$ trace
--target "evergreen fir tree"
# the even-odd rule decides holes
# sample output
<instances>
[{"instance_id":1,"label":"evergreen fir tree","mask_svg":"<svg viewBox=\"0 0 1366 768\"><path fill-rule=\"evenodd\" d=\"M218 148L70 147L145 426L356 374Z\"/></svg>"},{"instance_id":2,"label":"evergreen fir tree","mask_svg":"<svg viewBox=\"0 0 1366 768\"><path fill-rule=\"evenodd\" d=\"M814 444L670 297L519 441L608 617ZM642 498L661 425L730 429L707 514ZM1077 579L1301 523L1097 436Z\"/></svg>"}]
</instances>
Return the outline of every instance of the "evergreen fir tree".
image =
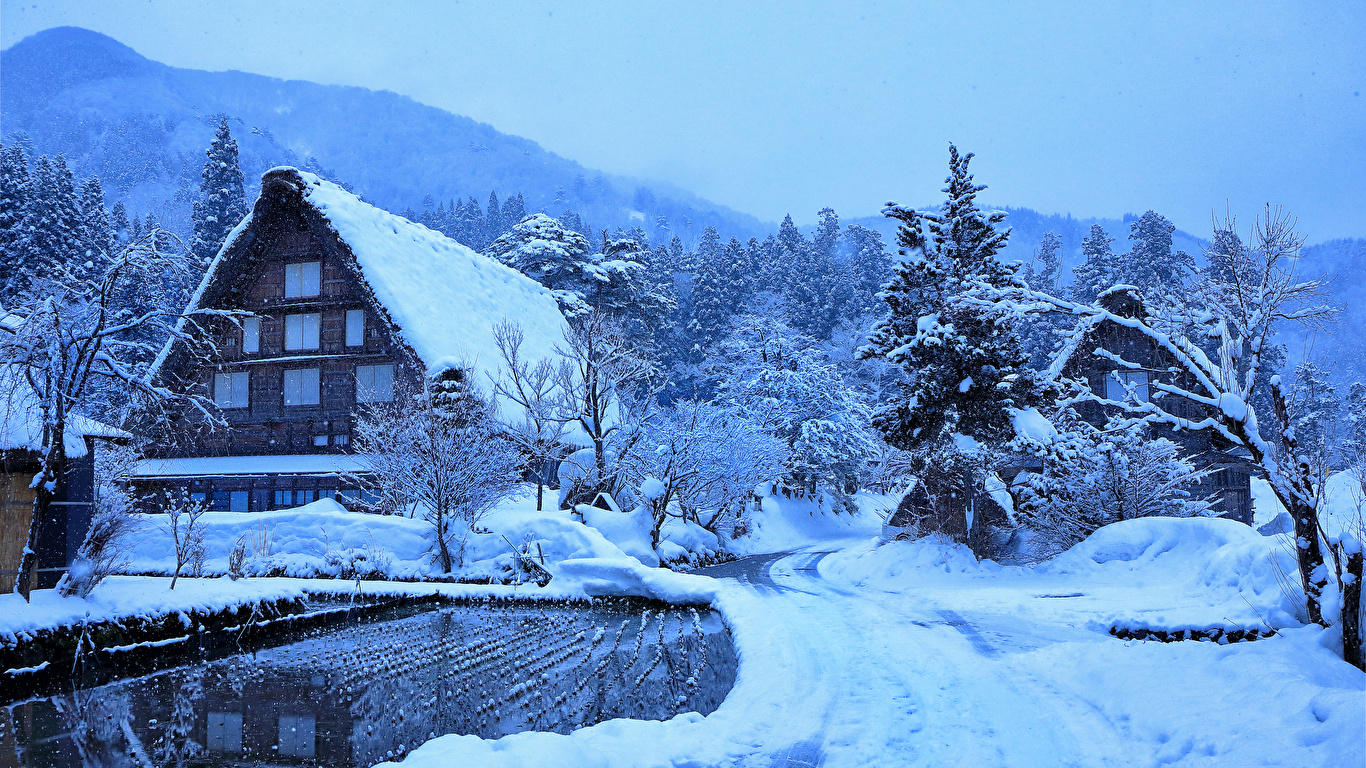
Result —
<instances>
[{"instance_id":1,"label":"evergreen fir tree","mask_svg":"<svg viewBox=\"0 0 1366 768\"><path fill-rule=\"evenodd\" d=\"M864 315L880 315L887 307L876 295L890 278L892 271L892 260L883 243L879 232L859 225L850 225L845 232L845 238L851 252L849 269L853 283L852 297L847 315L853 317Z\"/></svg>"},{"instance_id":2,"label":"evergreen fir tree","mask_svg":"<svg viewBox=\"0 0 1366 768\"><path fill-rule=\"evenodd\" d=\"M499 234L521 222L527 215L523 196L519 193L506 199L503 204L501 217L502 221Z\"/></svg>"},{"instance_id":3,"label":"evergreen fir tree","mask_svg":"<svg viewBox=\"0 0 1366 768\"><path fill-rule=\"evenodd\" d=\"M796 227L789 213L781 223L776 238L773 264L769 265L770 276L769 283L774 291L786 294L789 282L793 280L799 265L806 262L806 253L811 245Z\"/></svg>"},{"instance_id":4,"label":"evergreen fir tree","mask_svg":"<svg viewBox=\"0 0 1366 768\"><path fill-rule=\"evenodd\" d=\"M820 219L812 241L790 246L793 257L785 284L784 296L787 301L788 322L794 329L820 340L828 339L839 318L845 284L835 262L835 255L839 231L839 221L833 210L826 207L819 212ZM780 229L780 244L784 237ZM792 241L790 232L787 237Z\"/></svg>"},{"instance_id":5,"label":"evergreen fir tree","mask_svg":"<svg viewBox=\"0 0 1366 768\"><path fill-rule=\"evenodd\" d=\"M20 258L17 264L18 281L27 285L33 278L51 278L65 273L85 262L82 220L79 203L72 176L61 155L51 158L42 156L34 163L28 204L20 228Z\"/></svg>"},{"instance_id":6,"label":"evergreen fir tree","mask_svg":"<svg viewBox=\"0 0 1366 768\"><path fill-rule=\"evenodd\" d=\"M1160 294L1171 289L1179 288L1184 278L1195 271L1194 259L1184 251L1173 251L1173 234L1176 226L1159 214L1150 210L1130 224L1131 253L1125 263L1125 282L1138 286L1146 292Z\"/></svg>"},{"instance_id":7,"label":"evergreen fir tree","mask_svg":"<svg viewBox=\"0 0 1366 768\"><path fill-rule=\"evenodd\" d=\"M1084 260L1073 272L1073 281L1068 296L1074 301L1085 304L1093 304L1100 293L1116 284L1120 280L1119 266L1111 248L1114 238L1110 237L1099 224L1093 224L1087 237L1083 240L1082 249Z\"/></svg>"},{"instance_id":8,"label":"evergreen fir tree","mask_svg":"<svg viewBox=\"0 0 1366 768\"><path fill-rule=\"evenodd\" d=\"M898 242L903 258L883 292L891 314L876 326L861 357L879 357L902 367L906 375L899 397L876 413L874 423L890 445L926 458L934 451L952 450L958 433L986 445L1001 445L1009 439L1011 410L1032 407L1043 399L1044 385L1027 366L1012 317L966 300L966 295L980 286L1003 287L1018 283L1015 266L1002 264L996 256L1006 243L1010 231L997 229L1005 214L979 211L974 198L985 187L974 184L968 169L972 154L961 155L951 144L947 199L937 214L922 213L890 204L883 213L899 221Z\"/></svg>"},{"instance_id":9,"label":"evergreen fir tree","mask_svg":"<svg viewBox=\"0 0 1366 768\"><path fill-rule=\"evenodd\" d=\"M128 239L130 226L126 208L122 200L116 201L110 212L110 221L112 234L118 242L123 242Z\"/></svg>"},{"instance_id":10,"label":"evergreen fir tree","mask_svg":"<svg viewBox=\"0 0 1366 768\"><path fill-rule=\"evenodd\" d=\"M91 260L112 257L115 241L109 215L105 208L103 191L98 176L91 176L82 186L80 193L80 205L82 220L82 238L85 244L86 258Z\"/></svg>"},{"instance_id":11,"label":"evergreen fir tree","mask_svg":"<svg viewBox=\"0 0 1366 768\"><path fill-rule=\"evenodd\" d=\"M28 161L21 147L12 143L8 146L0 146L0 306L9 306L22 287L19 283L21 264L26 257L22 245L25 236L21 230L29 202L30 188Z\"/></svg>"},{"instance_id":12,"label":"evergreen fir tree","mask_svg":"<svg viewBox=\"0 0 1366 768\"><path fill-rule=\"evenodd\" d=\"M206 153L207 158L201 174L200 197L195 203L192 214L193 226L192 252L205 264L217 255L229 233L247 215L243 175L240 168L237 143L231 136L226 116L220 119L215 137Z\"/></svg>"},{"instance_id":13,"label":"evergreen fir tree","mask_svg":"<svg viewBox=\"0 0 1366 768\"><path fill-rule=\"evenodd\" d=\"M472 370L458 367L448 367L429 377L428 390L433 410L438 414L443 425L453 429L461 429L489 421L488 404L473 386Z\"/></svg>"},{"instance_id":14,"label":"evergreen fir tree","mask_svg":"<svg viewBox=\"0 0 1366 768\"><path fill-rule=\"evenodd\" d=\"M1343 453L1346 460L1359 470L1366 471L1366 383L1355 382L1350 385L1344 407L1344 426Z\"/></svg>"},{"instance_id":15,"label":"evergreen fir tree","mask_svg":"<svg viewBox=\"0 0 1366 768\"><path fill-rule=\"evenodd\" d=\"M495 191L491 191L486 209L485 234L486 242L491 242L499 237L504 231L501 206Z\"/></svg>"},{"instance_id":16,"label":"evergreen fir tree","mask_svg":"<svg viewBox=\"0 0 1366 768\"><path fill-rule=\"evenodd\" d=\"M1050 294L1056 294L1061 264L1062 240L1054 233L1050 231L1043 235L1039 248L1035 255L1035 259L1039 264L1037 271L1031 262L1026 268L1024 279L1031 289Z\"/></svg>"},{"instance_id":17,"label":"evergreen fir tree","mask_svg":"<svg viewBox=\"0 0 1366 768\"><path fill-rule=\"evenodd\" d=\"M697 269L694 274L691 297L691 304L687 329L695 344L703 348L712 345L726 334L734 307L731 301L731 270L726 262L727 251L719 247L719 237L714 227L708 227L703 234L703 247L699 248Z\"/></svg>"}]
</instances>

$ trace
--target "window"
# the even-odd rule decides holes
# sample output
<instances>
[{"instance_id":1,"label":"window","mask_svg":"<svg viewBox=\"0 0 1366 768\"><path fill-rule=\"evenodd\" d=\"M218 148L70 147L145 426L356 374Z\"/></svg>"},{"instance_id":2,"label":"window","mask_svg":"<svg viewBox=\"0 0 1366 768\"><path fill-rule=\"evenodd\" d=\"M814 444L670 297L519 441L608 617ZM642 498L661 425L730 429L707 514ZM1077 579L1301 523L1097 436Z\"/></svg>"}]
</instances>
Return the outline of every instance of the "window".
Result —
<instances>
[{"instance_id":1,"label":"window","mask_svg":"<svg viewBox=\"0 0 1366 768\"><path fill-rule=\"evenodd\" d=\"M278 509L291 507L293 504L293 492L288 490L276 490L274 493L274 508Z\"/></svg>"},{"instance_id":2,"label":"window","mask_svg":"<svg viewBox=\"0 0 1366 768\"><path fill-rule=\"evenodd\" d=\"M242 352L245 354L254 354L259 353L260 327L260 317L250 317L242 319Z\"/></svg>"},{"instance_id":3,"label":"window","mask_svg":"<svg viewBox=\"0 0 1366 768\"><path fill-rule=\"evenodd\" d=\"M289 406L301 406L318 405L320 401L320 378L319 369L315 368L307 369L292 369L284 371L284 405Z\"/></svg>"},{"instance_id":4,"label":"window","mask_svg":"<svg viewBox=\"0 0 1366 768\"><path fill-rule=\"evenodd\" d=\"M1133 388L1133 396L1137 402L1145 402L1149 401L1148 373L1143 371L1111 371L1106 378L1106 399L1117 401L1124 401L1129 398L1128 389Z\"/></svg>"},{"instance_id":5,"label":"window","mask_svg":"<svg viewBox=\"0 0 1366 768\"><path fill-rule=\"evenodd\" d=\"M362 365L356 367L356 402L361 403L389 402L393 400L393 365L388 364L368 366Z\"/></svg>"},{"instance_id":6,"label":"window","mask_svg":"<svg viewBox=\"0 0 1366 768\"><path fill-rule=\"evenodd\" d=\"M360 489L356 488L344 488L337 491L336 499L339 503L346 504L355 504L359 502L361 493Z\"/></svg>"},{"instance_id":7,"label":"window","mask_svg":"<svg viewBox=\"0 0 1366 768\"><path fill-rule=\"evenodd\" d=\"M342 447L349 445L349 434L339 434L333 436L333 443L335 446Z\"/></svg>"},{"instance_id":8,"label":"window","mask_svg":"<svg viewBox=\"0 0 1366 768\"><path fill-rule=\"evenodd\" d=\"M242 753L243 739L243 718L241 713L210 712L207 716L207 749L211 752L223 752L237 754Z\"/></svg>"},{"instance_id":9,"label":"window","mask_svg":"<svg viewBox=\"0 0 1366 768\"><path fill-rule=\"evenodd\" d=\"M320 292L320 262L304 262L306 263L286 264L285 269L285 298L298 298L319 296Z\"/></svg>"},{"instance_id":10,"label":"window","mask_svg":"<svg viewBox=\"0 0 1366 768\"><path fill-rule=\"evenodd\" d=\"M316 722L314 716L310 715L287 716L281 715L279 721L278 754L283 756L307 758L315 757L316 729Z\"/></svg>"},{"instance_id":11,"label":"window","mask_svg":"<svg viewBox=\"0 0 1366 768\"><path fill-rule=\"evenodd\" d=\"M347 310L346 315L345 343L346 347L363 346L364 342L364 336L365 314L364 310Z\"/></svg>"},{"instance_id":12,"label":"window","mask_svg":"<svg viewBox=\"0 0 1366 768\"><path fill-rule=\"evenodd\" d=\"M312 439L313 446L318 447L326 447L328 444L328 435L315 435Z\"/></svg>"},{"instance_id":13,"label":"window","mask_svg":"<svg viewBox=\"0 0 1366 768\"><path fill-rule=\"evenodd\" d=\"M207 501L207 494L204 492L190 492L190 501L194 504L205 504Z\"/></svg>"},{"instance_id":14,"label":"window","mask_svg":"<svg viewBox=\"0 0 1366 768\"><path fill-rule=\"evenodd\" d=\"M216 374L214 378L214 402L221 409L238 408L247 408L249 404L249 372L244 372Z\"/></svg>"},{"instance_id":15,"label":"window","mask_svg":"<svg viewBox=\"0 0 1366 768\"><path fill-rule=\"evenodd\" d=\"M300 490L294 492L294 503L298 506L300 506L314 502L316 499L316 492L312 490Z\"/></svg>"},{"instance_id":16,"label":"window","mask_svg":"<svg viewBox=\"0 0 1366 768\"><path fill-rule=\"evenodd\" d=\"M287 315L285 319L285 350L290 351L319 349L320 315L316 313Z\"/></svg>"},{"instance_id":17,"label":"window","mask_svg":"<svg viewBox=\"0 0 1366 768\"><path fill-rule=\"evenodd\" d=\"M335 500L338 492L334 489L323 489L318 491L318 495L319 499L330 499Z\"/></svg>"},{"instance_id":18,"label":"window","mask_svg":"<svg viewBox=\"0 0 1366 768\"><path fill-rule=\"evenodd\" d=\"M242 491L231 491L229 495L229 511L234 512L249 512L249 492L244 490Z\"/></svg>"},{"instance_id":19,"label":"window","mask_svg":"<svg viewBox=\"0 0 1366 768\"><path fill-rule=\"evenodd\" d=\"M212 495L212 500L209 508L213 511L229 511L231 501L230 492L226 491L214 491Z\"/></svg>"}]
</instances>

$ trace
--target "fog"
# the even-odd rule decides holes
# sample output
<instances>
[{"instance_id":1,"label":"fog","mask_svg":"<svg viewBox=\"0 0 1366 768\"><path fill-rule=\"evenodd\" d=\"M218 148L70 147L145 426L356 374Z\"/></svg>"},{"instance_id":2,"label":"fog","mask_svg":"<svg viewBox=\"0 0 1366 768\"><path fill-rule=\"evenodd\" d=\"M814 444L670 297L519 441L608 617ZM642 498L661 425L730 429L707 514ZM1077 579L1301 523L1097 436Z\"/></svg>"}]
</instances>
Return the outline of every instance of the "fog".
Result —
<instances>
[{"instance_id":1,"label":"fog","mask_svg":"<svg viewBox=\"0 0 1366 768\"><path fill-rule=\"evenodd\" d=\"M666 181L771 222L788 212L807 223L826 205L852 216L873 214L889 198L916 204L937 199L949 140L980 156L973 169L991 188L987 201L1086 217L1158 209L1187 231L1207 233L1211 211L1229 206L1248 217L1268 202L1286 205L1311 241L1366 233L1366 3L1114 3L628 3L506 3L182 2L7 2L0 6L4 47L48 27L74 24L111 35L151 58L181 67L242 71L394 91L525 137L591 168Z\"/></svg>"}]
</instances>

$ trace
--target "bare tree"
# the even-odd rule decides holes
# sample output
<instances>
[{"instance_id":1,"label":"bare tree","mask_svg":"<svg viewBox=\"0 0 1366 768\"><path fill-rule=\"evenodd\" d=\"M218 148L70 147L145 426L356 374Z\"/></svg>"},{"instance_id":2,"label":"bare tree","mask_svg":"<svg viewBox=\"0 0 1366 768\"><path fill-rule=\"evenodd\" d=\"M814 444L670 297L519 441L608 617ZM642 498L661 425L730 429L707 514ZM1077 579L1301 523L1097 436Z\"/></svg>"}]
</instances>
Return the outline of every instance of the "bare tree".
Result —
<instances>
[{"instance_id":1,"label":"bare tree","mask_svg":"<svg viewBox=\"0 0 1366 768\"><path fill-rule=\"evenodd\" d=\"M1018 315L1054 311L1078 318L1078 327L1056 357L1052 370L1057 373L1072 354L1089 352L1077 348L1089 330L1105 320L1133 329L1152 341L1172 359L1174 370L1151 381L1152 399L1112 400L1094 393L1082 382L1073 382L1072 400L1095 402L1145 422L1185 430L1213 430L1234 446L1245 449L1293 520L1299 574L1304 592L1307 620L1328 627L1322 608L1323 592L1329 581L1319 509L1323 499L1322 477L1295 435L1286 388L1279 375L1260 376L1277 332L1285 322L1320 326L1336 313L1322 302L1326 286L1321 280L1303 280L1294 275L1295 259L1303 241L1295 232L1293 219L1270 207L1252 228L1247 246L1209 254L1217 276L1191 287L1197 294L1188 305L1199 309L1142 318L1116 315L1100 307L1066 301L1022 287L998 288L981 284L972 289L977 301L1006 308ZM1345 657L1355 666L1364 666L1358 638L1344 638ZM1262 386L1269 387L1273 412L1258 414L1252 406ZM1122 367L1139 368L1139 364L1102 348L1088 353L1109 358ZM1237 231L1230 217L1221 230ZM1360 605L1343 605L1344 611L1360 612ZM1197 405L1199 416L1190 416L1190 403Z\"/></svg>"},{"instance_id":2,"label":"bare tree","mask_svg":"<svg viewBox=\"0 0 1366 768\"><path fill-rule=\"evenodd\" d=\"M434 558L445 574L462 565L469 533L487 513L517 489L522 460L514 444L499 434L488 413L489 404L470 388L461 399L468 408L456 414L437 406L429 390L402 394L392 403L370 406L358 414L355 431L356 449L366 457L366 470L377 478L381 505L391 509L408 509L410 515L420 515L432 525Z\"/></svg>"},{"instance_id":3,"label":"bare tree","mask_svg":"<svg viewBox=\"0 0 1366 768\"><path fill-rule=\"evenodd\" d=\"M182 342L194 354L205 355L213 351L212 340L194 318L162 306L147 308L129 300L150 275L160 275L162 281L191 281L193 272L183 247L169 233L156 229L111 254L99 254L77 271L58 267L54 276L36 280L12 311L15 322L0 325L0 361L12 371L11 384L30 389L41 414L41 471L35 483L34 511L14 590L28 599L41 535L41 524L67 475L67 431L74 421L115 399L146 411L177 405L198 409L210 427L223 423L211 400L204 395L179 393L150 381L145 363L167 337ZM198 314L240 315L245 313L208 310Z\"/></svg>"},{"instance_id":4,"label":"bare tree","mask_svg":"<svg viewBox=\"0 0 1366 768\"><path fill-rule=\"evenodd\" d=\"M505 378L490 377L496 394L518 406L522 412L520 421L507 421L505 432L532 461L537 488L537 511L543 508L543 492L546 469L563 451L566 422L556 416L556 406L561 402L560 383L571 376L567 371L558 370L550 360L538 360L533 364L521 357L521 348L524 336L520 326L510 322L503 322L494 327L494 337L507 370ZM568 364L562 361L561 368Z\"/></svg>"},{"instance_id":5,"label":"bare tree","mask_svg":"<svg viewBox=\"0 0 1366 768\"><path fill-rule=\"evenodd\" d=\"M585 467L584 490L590 499L600 491L616 494L623 486L622 471L626 460L636 448L643 433L643 424L654 402L653 366L638 354L619 323L603 312L593 310L578 316L568 324L563 345L556 348L565 361L556 374L560 399L554 417L565 424L577 426L593 445L593 467Z\"/></svg>"},{"instance_id":6,"label":"bare tree","mask_svg":"<svg viewBox=\"0 0 1366 768\"><path fill-rule=\"evenodd\" d=\"M206 548L203 529L197 524L207 509L205 502L192 499L185 489L177 489L168 493L164 511L168 521L168 529L173 539L176 563L169 589L174 589L183 568L188 565L196 572L201 570Z\"/></svg>"}]
</instances>

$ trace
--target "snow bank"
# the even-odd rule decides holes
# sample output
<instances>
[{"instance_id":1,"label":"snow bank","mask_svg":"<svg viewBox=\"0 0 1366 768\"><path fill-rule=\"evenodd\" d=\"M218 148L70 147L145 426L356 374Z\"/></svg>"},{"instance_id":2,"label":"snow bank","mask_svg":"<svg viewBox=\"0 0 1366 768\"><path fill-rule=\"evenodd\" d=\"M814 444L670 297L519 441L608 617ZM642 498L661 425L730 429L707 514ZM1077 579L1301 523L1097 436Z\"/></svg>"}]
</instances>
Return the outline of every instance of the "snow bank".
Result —
<instances>
[{"instance_id":1,"label":"snow bank","mask_svg":"<svg viewBox=\"0 0 1366 768\"><path fill-rule=\"evenodd\" d=\"M567 595L632 595L669 600L686 597L686 603L708 602L710 593L696 583L684 588L663 569L650 547L648 517L589 508L588 525L559 510L536 511L534 492L530 487L486 516L466 542L464 566L453 575L469 579L505 580L514 574L515 550L541 563L554 577L554 589ZM327 499L293 509L256 513L207 512L200 519L207 552L203 573L211 577L228 573L228 556L240 540L247 545L247 575L307 578L332 577L401 580L425 580L444 576L430 555L431 525L421 519L349 511ZM161 515L141 515L138 534L132 537L124 573L169 575L174 569L174 550L166 519ZM717 538L697 526L674 521L665 527L661 549L684 560L716 550Z\"/></svg>"},{"instance_id":2,"label":"snow bank","mask_svg":"<svg viewBox=\"0 0 1366 768\"><path fill-rule=\"evenodd\" d=\"M768 491L762 498L758 509L751 512L749 519L750 531L736 540L726 543L726 548L737 555L786 551L825 541L837 540L876 535L880 529L882 518L888 503L888 498L868 493L859 493L854 497L860 511L852 515L844 513L836 514L828 511L815 501L807 499L789 499Z\"/></svg>"},{"instance_id":3,"label":"snow bank","mask_svg":"<svg viewBox=\"0 0 1366 768\"><path fill-rule=\"evenodd\" d=\"M822 560L821 574L855 586L865 586L892 592L899 591L926 579L940 581L942 576L993 575L1007 568L988 560L979 562L966 546L934 535L910 541L898 540L878 546L876 541L870 541L867 546L846 548ZM1010 568L1018 573L1020 568Z\"/></svg>"},{"instance_id":4,"label":"snow bank","mask_svg":"<svg viewBox=\"0 0 1366 768\"><path fill-rule=\"evenodd\" d=\"M1040 572L1124 584L1148 593L1156 607L1129 613L1121 612L1111 617L1116 625L1176 629L1220 626L1232 628L1268 625L1277 628L1299 625L1300 619L1295 603L1282 587L1283 581L1297 579L1297 566L1292 551L1276 538L1265 537L1240 522L1215 518L1166 518L1154 517L1121 522L1104 527L1077 546L1039 567Z\"/></svg>"},{"instance_id":5,"label":"snow bank","mask_svg":"<svg viewBox=\"0 0 1366 768\"><path fill-rule=\"evenodd\" d=\"M0 594L0 633L8 635L51 627L109 620L132 616L160 616L191 611L210 612L229 606L271 600L304 597L307 583L277 579L251 579L234 582L227 579L181 579L174 590L169 589L169 579L150 579L139 577L114 576L103 582L86 598L62 598L54 589L34 590L29 604L16 594Z\"/></svg>"}]
</instances>

